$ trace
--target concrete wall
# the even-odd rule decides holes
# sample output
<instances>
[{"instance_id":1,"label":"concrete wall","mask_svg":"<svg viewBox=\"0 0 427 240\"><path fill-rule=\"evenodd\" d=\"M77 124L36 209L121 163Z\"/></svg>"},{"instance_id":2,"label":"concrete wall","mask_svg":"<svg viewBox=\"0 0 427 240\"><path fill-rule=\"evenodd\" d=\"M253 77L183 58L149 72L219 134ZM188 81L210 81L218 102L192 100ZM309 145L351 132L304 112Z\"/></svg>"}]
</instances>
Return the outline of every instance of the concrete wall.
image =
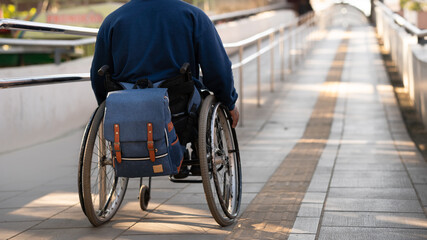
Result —
<instances>
[{"instance_id":1,"label":"concrete wall","mask_svg":"<svg viewBox=\"0 0 427 240\"><path fill-rule=\"evenodd\" d=\"M9 151L49 140L63 135L75 129L83 127L88 120L91 113L96 107L96 102L91 89L90 82L78 82L74 83L69 83L17 88L4 89L0 89L0 132L0 153ZM56 66L52 64L36 66L14 68L0 69L0 79L6 79L20 77L37 76L66 73L77 73L88 72L90 67L91 58L86 58Z\"/></svg>"},{"instance_id":2,"label":"concrete wall","mask_svg":"<svg viewBox=\"0 0 427 240\"><path fill-rule=\"evenodd\" d=\"M419 45L411 45L411 49L413 54L412 57L413 70L411 73L410 77L416 84L413 90L415 96L414 100L417 111L421 115L424 125L427 126L427 45L423 46Z\"/></svg>"},{"instance_id":3,"label":"concrete wall","mask_svg":"<svg viewBox=\"0 0 427 240\"><path fill-rule=\"evenodd\" d=\"M422 119L425 126L427 126L427 49L427 45L424 46L417 43L417 38L411 35L395 23L389 16L382 12L380 8L376 8L376 13L377 31L379 35L383 40L385 49L391 56L400 74L405 91L409 94L411 102L415 108L418 114Z\"/></svg>"},{"instance_id":4,"label":"concrete wall","mask_svg":"<svg viewBox=\"0 0 427 240\"><path fill-rule=\"evenodd\" d=\"M4 89L0 89L0 153L10 151L59 137L69 132L83 127L96 107L96 102L89 82L78 82L76 83L69 83L31 87ZM271 12L230 23L222 24L217 27L224 43L238 41L281 24L291 21L295 16L293 12L288 10ZM92 59L89 57L70 62L64 63L58 66L53 64L0 69L0 79L70 73L85 73L89 72Z\"/></svg>"}]
</instances>

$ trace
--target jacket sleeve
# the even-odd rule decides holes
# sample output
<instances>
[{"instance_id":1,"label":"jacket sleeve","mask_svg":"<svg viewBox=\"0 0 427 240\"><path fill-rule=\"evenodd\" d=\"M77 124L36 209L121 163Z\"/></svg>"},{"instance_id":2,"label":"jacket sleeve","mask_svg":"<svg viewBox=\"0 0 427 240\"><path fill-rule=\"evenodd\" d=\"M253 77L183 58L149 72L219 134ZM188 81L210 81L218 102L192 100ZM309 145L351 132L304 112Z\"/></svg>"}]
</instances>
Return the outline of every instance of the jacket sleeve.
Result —
<instances>
[{"instance_id":1,"label":"jacket sleeve","mask_svg":"<svg viewBox=\"0 0 427 240\"><path fill-rule=\"evenodd\" d=\"M92 88L94 92L97 101L99 106L106 98L107 94L104 83L104 77L98 76L97 71L104 65L109 65L111 72L113 68L113 64L112 57L110 51L109 32L104 25L100 29L98 33L95 47L95 51L90 72Z\"/></svg>"},{"instance_id":2,"label":"jacket sleeve","mask_svg":"<svg viewBox=\"0 0 427 240\"><path fill-rule=\"evenodd\" d=\"M231 63L226 53L221 40L212 22L207 17L197 24L199 28L196 28L196 47L196 54L203 73L203 82L206 87L215 94L215 96L231 110L233 110L238 96L234 84L233 75L231 67Z\"/></svg>"}]
</instances>

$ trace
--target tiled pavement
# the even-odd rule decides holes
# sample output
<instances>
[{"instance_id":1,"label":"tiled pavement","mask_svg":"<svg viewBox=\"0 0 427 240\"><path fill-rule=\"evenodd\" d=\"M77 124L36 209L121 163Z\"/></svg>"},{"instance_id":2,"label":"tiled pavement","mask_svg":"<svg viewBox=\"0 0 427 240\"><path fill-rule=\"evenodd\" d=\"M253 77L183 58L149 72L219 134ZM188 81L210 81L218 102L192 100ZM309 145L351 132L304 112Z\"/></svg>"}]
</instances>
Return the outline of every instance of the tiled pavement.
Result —
<instances>
[{"instance_id":1,"label":"tiled pavement","mask_svg":"<svg viewBox=\"0 0 427 240\"><path fill-rule=\"evenodd\" d=\"M310 204L306 206L303 201L289 239L427 239L426 199L425 190L427 165L408 136L397 103L382 62L373 28L366 24L355 24L346 35L350 39L340 85L331 134L308 189L305 197ZM317 194L315 201L310 200L312 194Z\"/></svg>"},{"instance_id":2,"label":"tiled pavement","mask_svg":"<svg viewBox=\"0 0 427 240\"><path fill-rule=\"evenodd\" d=\"M343 69L342 63L345 59L348 42L348 39L343 39L333 60L325 81L320 87L320 92L302 137L292 149L260 192L255 198L240 219L239 224L229 236L230 239L254 238L259 239L285 239L290 235L290 230L298 216L304 217L313 214L320 218L321 210L321 205L310 203L301 203L309 185L318 161L322 153L330 134L335 108L338 92L337 84L340 82ZM312 225L304 223L304 227ZM254 225L259 226L254 229Z\"/></svg>"},{"instance_id":3,"label":"tiled pavement","mask_svg":"<svg viewBox=\"0 0 427 240\"><path fill-rule=\"evenodd\" d=\"M165 177L153 180L153 197L147 212L141 212L137 201L138 181L131 181L123 205L114 219L103 227L93 228L83 214L78 203L77 188L77 160L81 131L50 142L15 152L0 155L0 239L226 239L390 239L427 239L427 222L425 213L427 205L427 166L408 136L380 57L373 29L358 18L348 20L351 26L347 29L338 26L330 31L324 41L319 42L300 68L282 84L278 84L276 92L264 96L262 108L256 108L249 96L245 103L245 125L238 130L242 153L243 179L243 206L241 218L234 226L220 228L211 217L205 201L202 186L198 184L171 184ZM339 51L344 44L348 50L344 53Z\"/></svg>"}]
</instances>

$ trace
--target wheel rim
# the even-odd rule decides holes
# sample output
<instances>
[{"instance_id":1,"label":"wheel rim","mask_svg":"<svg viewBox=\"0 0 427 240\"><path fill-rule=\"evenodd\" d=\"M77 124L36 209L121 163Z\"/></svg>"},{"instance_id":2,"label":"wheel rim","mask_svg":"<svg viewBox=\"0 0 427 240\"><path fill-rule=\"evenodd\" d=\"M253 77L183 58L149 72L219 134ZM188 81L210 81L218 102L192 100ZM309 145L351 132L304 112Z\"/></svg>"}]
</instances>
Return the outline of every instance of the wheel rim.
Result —
<instances>
[{"instance_id":1,"label":"wheel rim","mask_svg":"<svg viewBox=\"0 0 427 240\"><path fill-rule=\"evenodd\" d=\"M229 113L223 105L217 103L214 96L211 95L206 97L203 101L199 117L198 149L197 149L200 161L200 166L204 191L210 212L218 224L222 226L228 226L232 224L239 212L241 196L241 178L240 161L237 141L234 129L231 128L230 117ZM214 135L217 134L215 121L218 117L217 111L221 112L218 119L222 119L222 123L228 123L223 126L225 130L225 135L229 135L228 141L233 143L231 145L227 145L229 150L225 150L217 144L219 139L224 139L220 133L218 138ZM237 184L232 185L227 185L227 180L228 172L225 173L226 178L219 177L221 173L224 174L225 169L230 169L237 174L234 175ZM233 153L236 158L225 158L223 153ZM235 165L230 168L226 160L235 162ZM233 193L233 189L238 192Z\"/></svg>"},{"instance_id":2,"label":"wheel rim","mask_svg":"<svg viewBox=\"0 0 427 240\"><path fill-rule=\"evenodd\" d=\"M230 129L229 127L225 112L224 112L219 103L213 107L212 114L212 119L210 127L211 133L209 146L210 150L208 155L208 159L213 178L216 191L220 205L224 213L228 218L233 219L237 217L239 210L239 202L240 196L238 190L239 185L238 180L239 176L236 176L239 174L236 168L236 161L234 141L233 141L231 132L225 132Z\"/></svg>"},{"instance_id":3,"label":"wheel rim","mask_svg":"<svg viewBox=\"0 0 427 240\"><path fill-rule=\"evenodd\" d=\"M110 143L105 140L103 136L103 125L101 121L92 155L90 181L90 189L92 202L96 217L101 221L109 220L116 212L120 204L127 187L127 178L117 178L115 175L115 171L113 167L113 163Z\"/></svg>"}]
</instances>

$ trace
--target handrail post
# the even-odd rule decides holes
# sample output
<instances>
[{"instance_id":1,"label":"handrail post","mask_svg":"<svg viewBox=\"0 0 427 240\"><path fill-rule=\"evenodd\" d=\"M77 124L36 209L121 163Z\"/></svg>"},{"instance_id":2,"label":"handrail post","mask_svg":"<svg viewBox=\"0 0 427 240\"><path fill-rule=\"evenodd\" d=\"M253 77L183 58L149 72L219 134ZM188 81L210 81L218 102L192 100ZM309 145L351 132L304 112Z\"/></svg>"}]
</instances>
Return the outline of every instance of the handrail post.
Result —
<instances>
[{"instance_id":1,"label":"handrail post","mask_svg":"<svg viewBox=\"0 0 427 240\"><path fill-rule=\"evenodd\" d=\"M284 49L285 53L284 58L285 58L284 62L285 68L285 74L291 73L291 68L290 70L291 64L290 66L291 54L291 42L290 44L291 38L291 29L287 28L285 28L284 35Z\"/></svg>"},{"instance_id":2,"label":"handrail post","mask_svg":"<svg viewBox=\"0 0 427 240\"><path fill-rule=\"evenodd\" d=\"M62 49L56 48L54 50L54 61L56 65L60 65L61 63L61 61Z\"/></svg>"},{"instance_id":3,"label":"handrail post","mask_svg":"<svg viewBox=\"0 0 427 240\"><path fill-rule=\"evenodd\" d=\"M310 15L312 14L310 14L307 19L306 28L306 46L305 51L306 49L305 55L307 55L310 48L310 33L311 29L310 28L311 20Z\"/></svg>"},{"instance_id":4,"label":"handrail post","mask_svg":"<svg viewBox=\"0 0 427 240\"><path fill-rule=\"evenodd\" d=\"M296 29L296 55L297 53L296 60L296 65L299 66L301 62L301 40L302 42L301 33L301 27L298 22Z\"/></svg>"},{"instance_id":5,"label":"handrail post","mask_svg":"<svg viewBox=\"0 0 427 240\"><path fill-rule=\"evenodd\" d=\"M257 106L260 107L261 105L261 55L259 54L257 57ZM258 39L257 44L257 52L260 53L261 48L261 39Z\"/></svg>"},{"instance_id":6,"label":"handrail post","mask_svg":"<svg viewBox=\"0 0 427 240\"><path fill-rule=\"evenodd\" d=\"M304 41L304 59L305 59L308 52L309 42L309 20L307 17L307 22L306 22L304 27L305 31L304 36L305 40Z\"/></svg>"},{"instance_id":7,"label":"handrail post","mask_svg":"<svg viewBox=\"0 0 427 240\"><path fill-rule=\"evenodd\" d=\"M313 49L315 41L316 41L316 36L317 26L318 26L315 20L316 20L317 17L315 13L312 14L311 23L310 22L311 26L310 39L311 39L310 46L310 52Z\"/></svg>"},{"instance_id":8,"label":"handrail post","mask_svg":"<svg viewBox=\"0 0 427 240\"><path fill-rule=\"evenodd\" d=\"M300 47L299 54L300 52L299 57L299 64L301 64L303 58L304 50L304 25L302 24L299 25L300 29L299 33L300 33L299 37L299 41L298 41L300 44L299 49Z\"/></svg>"},{"instance_id":9,"label":"handrail post","mask_svg":"<svg viewBox=\"0 0 427 240\"><path fill-rule=\"evenodd\" d=\"M298 26L298 22L295 26L294 39L294 70L295 70L299 63L298 61L299 49L299 45L298 43L299 39Z\"/></svg>"},{"instance_id":10,"label":"handrail post","mask_svg":"<svg viewBox=\"0 0 427 240\"><path fill-rule=\"evenodd\" d=\"M300 41L299 39L300 45L300 51L299 64L301 64L303 60L304 56L304 49L305 39L304 35L305 31L304 26L306 25L302 24L300 26Z\"/></svg>"},{"instance_id":11,"label":"handrail post","mask_svg":"<svg viewBox=\"0 0 427 240\"><path fill-rule=\"evenodd\" d=\"M241 66L240 64L239 71L239 90L240 98L239 96L240 108L240 119L239 123L242 128L243 124L243 111L244 113L243 104L243 95L244 97L243 90L243 54L244 46L240 46L239 49L239 59Z\"/></svg>"},{"instance_id":12,"label":"handrail post","mask_svg":"<svg viewBox=\"0 0 427 240\"><path fill-rule=\"evenodd\" d=\"M281 81L284 81L284 47L285 40L284 37L284 27L281 27L279 31L279 44L280 60L281 72L280 70Z\"/></svg>"},{"instance_id":13,"label":"handrail post","mask_svg":"<svg viewBox=\"0 0 427 240\"><path fill-rule=\"evenodd\" d=\"M306 56L307 56L310 42L309 43L310 24L310 20L309 16L307 16L307 20L305 26L305 46L304 51L305 49L304 56L304 60Z\"/></svg>"},{"instance_id":14,"label":"handrail post","mask_svg":"<svg viewBox=\"0 0 427 240\"><path fill-rule=\"evenodd\" d=\"M305 33L305 24L306 16L304 16L303 19L302 23L300 25L301 30L300 39L300 63L302 62L305 57L305 46L306 42Z\"/></svg>"},{"instance_id":15,"label":"handrail post","mask_svg":"<svg viewBox=\"0 0 427 240\"><path fill-rule=\"evenodd\" d=\"M270 82L270 92L273 92L274 90L274 82L275 78L274 69L274 46L273 46L274 42L274 33L271 33L270 36L270 44L272 47L270 50L271 52L271 65Z\"/></svg>"},{"instance_id":16,"label":"handrail post","mask_svg":"<svg viewBox=\"0 0 427 240\"><path fill-rule=\"evenodd\" d=\"M294 47L295 29L293 25L290 26L289 41L289 66L290 72L293 72L294 66L294 53L295 55Z\"/></svg>"}]
</instances>

